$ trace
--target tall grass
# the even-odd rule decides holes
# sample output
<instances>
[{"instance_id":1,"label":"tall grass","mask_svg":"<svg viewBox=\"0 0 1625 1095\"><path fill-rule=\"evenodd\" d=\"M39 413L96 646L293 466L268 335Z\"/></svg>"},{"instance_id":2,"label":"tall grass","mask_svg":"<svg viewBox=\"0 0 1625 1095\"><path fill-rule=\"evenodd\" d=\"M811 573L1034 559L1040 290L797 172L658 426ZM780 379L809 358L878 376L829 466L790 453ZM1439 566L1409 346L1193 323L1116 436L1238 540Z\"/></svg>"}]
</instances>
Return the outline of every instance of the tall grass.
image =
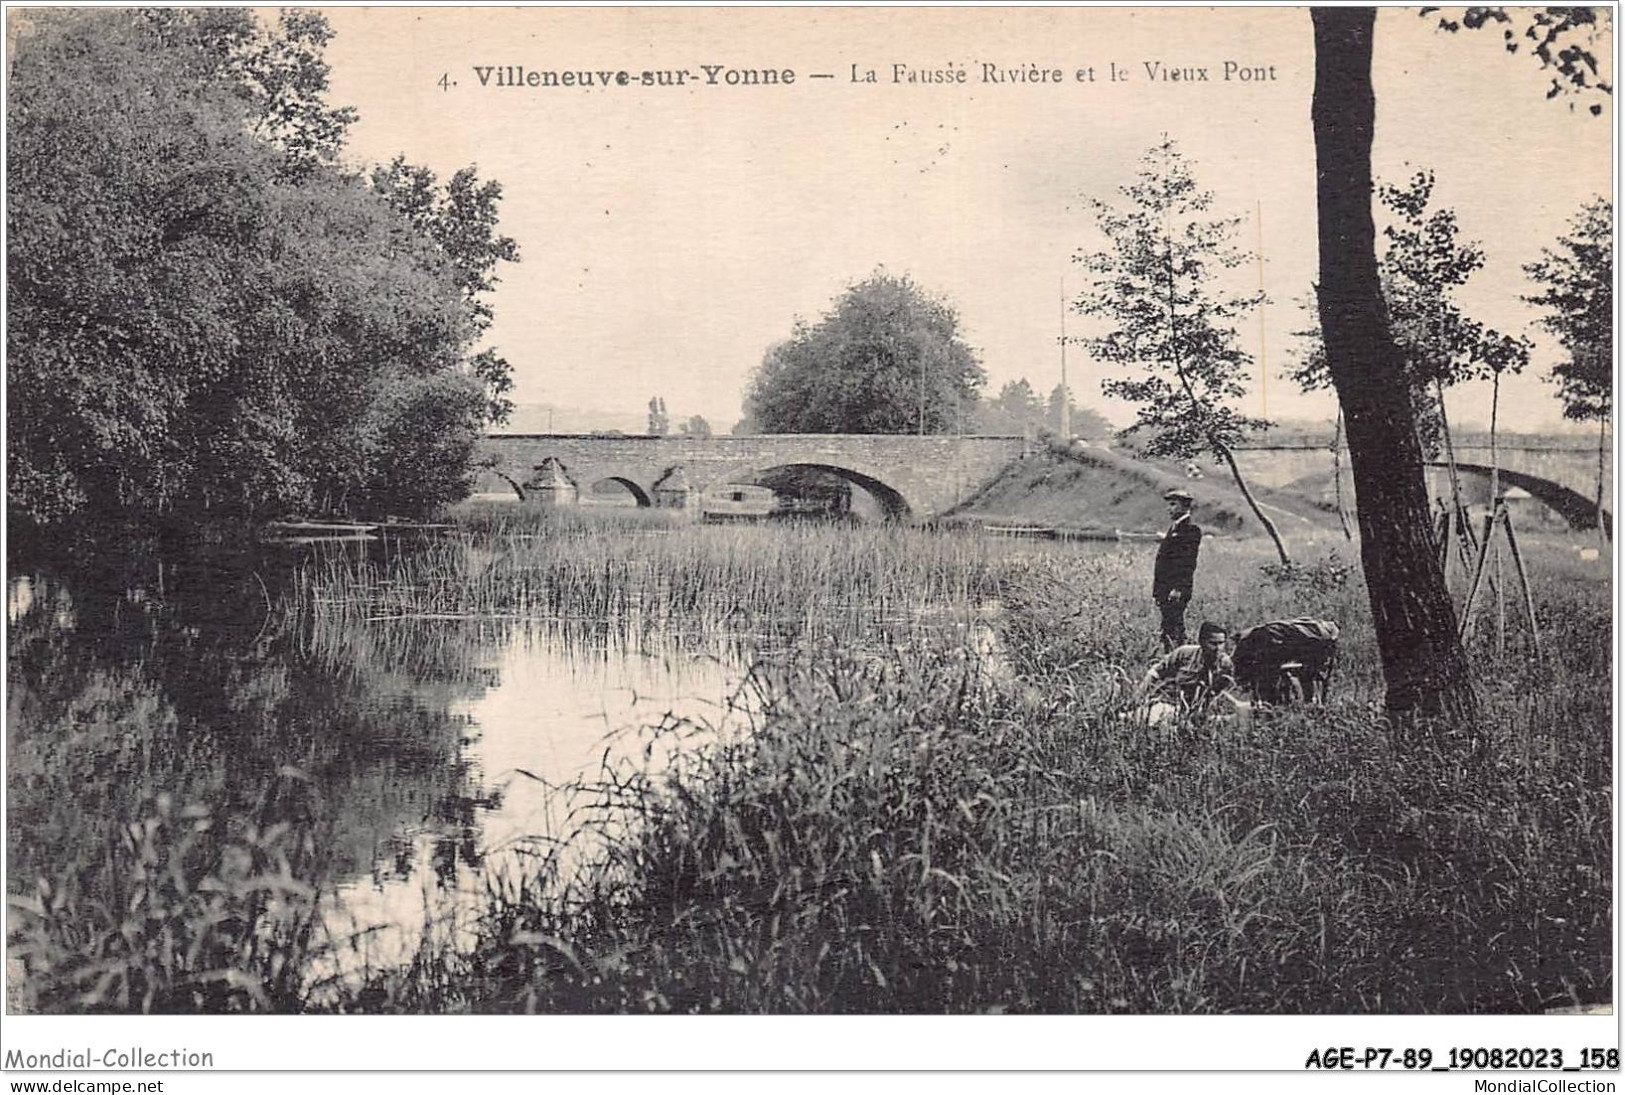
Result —
<instances>
[{"instance_id":1,"label":"tall grass","mask_svg":"<svg viewBox=\"0 0 1625 1095\"><path fill-rule=\"evenodd\" d=\"M302 568L289 598L290 608L314 627L339 635L367 622L445 618L528 619L592 624L630 635L658 633L668 638L725 632L759 649L816 635L850 636L909 629L922 607L972 603L997 594L998 546L974 536L941 536L917 529L877 526L778 525L678 526L640 510L581 517L568 510L533 510L526 513L486 515L465 531L425 546L400 560L369 559L350 552L333 552Z\"/></svg>"},{"instance_id":2,"label":"tall grass","mask_svg":"<svg viewBox=\"0 0 1625 1095\"><path fill-rule=\"evenodd\" d=\"M26 1011L181 1013L292 1012L301 1011L313 987L309 973L328 947L317 913L317 892L307 879L321 873L312 827L257 821L253 816L219 817L201 805L179 806L169 795L158 795L138 818L112 829L102 861L81 864L37 885L32 893L9 896L11 927L7 956L27 969L16 1002ZM285 793L284 783L304 779L291 771L274 786L274 793Z\"/></svg>"},{"instance_id":3,"label":"tall grass","mask_svg":"<svg viewBox=\"0 0 1625 1095\"><path fill-rule=\"evenodd\" d=\"M306 568L286 609L328 648L399 618L532 616L610 621L627 630L738 628L755 638L745 722L731 729L667 723L652 733L687 736L668 764L611 768L575 788L574 830L543 843L525 868L489 872L484 910L454 933L430 933L410 965L366 972L362 983L242 995L242 1005L375 1011L758 1012L1513 1012L1609 998L1612 896L1608 582L1549 549L1537 553L1537 608L1549 657L1536 664L1516 634L1502 651L1483 633L1473 647L1486 712L1480 724L1391 728L1380 714L1381 678L1359 575L1328 561L1316 580L1279 583L1262 572L1263 546L1220 542L1205 549L1193 614L1234 625L1311 614L1343 625L1342 658L1327 706L1261 712L1249 725L1150 726L1129 691L1157 649L1145 550L1082 554L904 530L694 528L487 516L479 527L386 567L335 556ZM66 905L33 937L44 984L77 983L77 922ZM928 600L962 623L989 596L1004 603L992 642L967 627L918 626ZM160 924L146 921L124 953L169 954ZM158 999L211 1008L190 979ZM244 958L241 977L276 988L269 966ZM42 1007L87 1006L72 994L42 995Z\"/></svg>"},{"instance_id":4,"label":"tall grass","mask_svg":"<svg viewBox=\"0 0 1625 1095\"><path fill-rule=\"evenodd\" d=\"M569 878L542 871L494 895L472 950L426 950L411 974L376 981L374 1006L415 1010L918 1012L1214 1012L1526 1011L1609 997L1611 775L1607 739L1606 604L1598 584L1541 589L1547 648L1579 653L1541 665L1479 648L1487 695L1484 723L1396 732L1379 715L1380 684L1359 582L1278 586L1245 548L1209 556L1201 611L1234 622L1312 613L1344 623L1346 656L1329 706L1264 713L1248 727L1152 728L1129 700L1126 684L1153 651L1153 619L1140 592L1141 559L1041 557L1002 569L1005 652L1017 669L1015 685L964 645L914 645L858 656L831 646L758 672L754 723L736 736L697 747L661 773L616 773L596 787L617 822L602 857Z\"/></svg>"}]
</instances>

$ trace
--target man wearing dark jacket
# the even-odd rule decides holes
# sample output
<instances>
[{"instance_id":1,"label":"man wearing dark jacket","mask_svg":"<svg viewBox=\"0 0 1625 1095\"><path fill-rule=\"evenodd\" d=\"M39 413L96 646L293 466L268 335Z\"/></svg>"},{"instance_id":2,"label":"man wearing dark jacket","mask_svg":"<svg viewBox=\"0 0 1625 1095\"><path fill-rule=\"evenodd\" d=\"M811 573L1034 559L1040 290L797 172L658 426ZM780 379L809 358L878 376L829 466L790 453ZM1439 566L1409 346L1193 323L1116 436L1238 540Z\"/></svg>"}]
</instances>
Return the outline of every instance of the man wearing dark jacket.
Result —
<instances>
[{"instance_id":1,"label":"man wearing dark jacket","mask_svg":"<svg viewBox=\"0 0 1625 1095\"><path fill-rule=\"evenodd\" d=\"M1172 522L1159 547L1154 567L1153 597L1161 612L1162 639L1166 650L1172 650L1187 643L1184 616L1190 600L1202 531L1191 518L1193 499L1187 491L1174 489L1164 493Z\"/></svg>"}]
</instances>

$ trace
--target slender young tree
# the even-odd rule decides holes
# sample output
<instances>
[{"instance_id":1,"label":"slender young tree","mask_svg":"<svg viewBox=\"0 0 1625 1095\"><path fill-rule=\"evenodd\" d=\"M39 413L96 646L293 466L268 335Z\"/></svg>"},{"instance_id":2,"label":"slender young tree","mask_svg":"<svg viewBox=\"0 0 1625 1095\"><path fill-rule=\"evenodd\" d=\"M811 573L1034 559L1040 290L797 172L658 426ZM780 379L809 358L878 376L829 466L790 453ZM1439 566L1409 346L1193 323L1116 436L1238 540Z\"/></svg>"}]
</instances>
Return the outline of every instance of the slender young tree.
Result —
<instances>
[{"instance_id":1,"label":"slender young tree","mask_svg":"<svg viewBox=\"0 0 1625 1095\"><path fill-rule=\"evenodd\" d=\"M1252 357L1238 345L1237 325L1264 300L1263 293L1235 291L1222 284L1223 275L1251 258L1233 244L1240 218L1212 218L1213 194L1199 189L1189 163L1166 135L1143 158L1135 181L1121 189L1127 203L1122 209L1098 200L1091 203L1108 248L1075 257L1093 277L1092 285L1073 305L1081 314L1104 317L1112 327L1106 335L1083 339L1097 359L1132 371L1135 375L1105 380L1103 390L1136 404L1138 417L1126 432L1149 431L1148 454L1188 459L1208 453L1224 461L1253 512L1272 539L1283 563L1290 559L1276 527L1261 508L1240 471L1231 449L1251 430L1267 428L1268 422L1243 416L1229 404L1244 395Z\"/></svg>"},{"instance_id":2,"label":"slender young tree","mask_svg":"<svg viewBox=\"0 0 1625 1095\"><path fill-rule=\"evenodd\" d=\"M1485 263L1483 248L1475 241L1461 241L1455 211L1430 208L1436 178L1431 170L1419 170L1403 185L1380 184L1377 193L1389 221L1382 229L1387 245L1378 267L1393 334L1410 387L1418 440L1425 458L1436 458L1441 442L1448 462L1452 492L1452 512L1461 513L1460 491L1444 394L1446 389L1468 380L1491 379L1498 400L1500 376L1521 371L1528 361L1528 342L1497 331L1465 315L1453 296ZM1319 327L1299 333L1305 347L1290 375L1306 390L1331 386ZM1496 424L1492 411L1492 451Z\"/></svg>"}]
</instances>

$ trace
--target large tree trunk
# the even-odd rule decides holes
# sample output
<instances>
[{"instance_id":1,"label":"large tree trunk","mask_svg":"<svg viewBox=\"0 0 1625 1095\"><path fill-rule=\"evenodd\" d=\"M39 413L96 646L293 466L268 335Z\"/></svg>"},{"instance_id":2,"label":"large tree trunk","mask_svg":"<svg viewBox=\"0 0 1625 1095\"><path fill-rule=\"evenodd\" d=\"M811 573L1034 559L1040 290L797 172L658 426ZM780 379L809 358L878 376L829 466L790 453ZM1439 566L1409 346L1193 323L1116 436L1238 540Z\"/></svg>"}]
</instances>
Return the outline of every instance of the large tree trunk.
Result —
<instances>
[{"instance_id":1,"label":"large tree trunk","mask_svg":"<svg viewBox=\"0 0 1625 1095\"><path fill-rule=\"evenodd\" d=\"M1376 105L1370 77L1374 8L1317 8L1312 11L1316 51L1316 76L1312 112L1316 148L1320 265L1319 309L1330 372L1341 404L1355 487L1362 562L1386 684L1388 713L1400 719L1436 714L1475 715L1476 701L1442 570L1432 540L1421 450L1416 438L1410 390L1389 325L1378 277L1373 219L1371 153Z\"/></svg>"}]
</instances>

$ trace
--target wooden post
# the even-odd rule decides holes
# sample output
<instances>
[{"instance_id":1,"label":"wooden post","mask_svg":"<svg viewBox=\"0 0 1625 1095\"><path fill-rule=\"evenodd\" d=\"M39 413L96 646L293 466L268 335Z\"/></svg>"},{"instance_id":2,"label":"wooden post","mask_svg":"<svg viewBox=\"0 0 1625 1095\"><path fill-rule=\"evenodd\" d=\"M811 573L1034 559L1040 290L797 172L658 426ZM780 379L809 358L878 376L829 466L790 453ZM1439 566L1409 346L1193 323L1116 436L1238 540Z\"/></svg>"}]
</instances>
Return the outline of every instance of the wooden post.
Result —
<instances>
[{"instance_id":1,"label":"wooden post","mask_svg":"<svg viewBox=\"0 0 1625 1095\"><path fill-rule=\"evenodd\" d=\"M1480 545L1472 579L1460 622L1459 633L1463 641L1471 634L1473 621L1473 610L1485 573L1491 538L1497 520L1502 512L1497 508L1487 519L1485 533Z\"/></svg>"},{"instance_id":2,"label":"wooden post","mask_svg":"<svg viewBox=\"0 0 1625 1095\"><path fill-rule=\"evenodd\" d=\"M1334 496L1341 527L1346 540L1352 541L1352 534L1343 500L1341 485L1341 459L1340 455L1343 421L1342 412L1340 408L1336 422L1332 449L1334 460Z\"/></svg>"},{"instance_id":3,"label":"wooden post","mask_svg":"<svg viewBox=\"0 0 1625 1095\"><path fill-rule=\"evenodd\" d=\"M1532 638L1537 662L1542 661L1542 654L1538 623L1536 619L1531 589L1522 557L1516 540L1510 513L1503 509L1503 520L1505 527L1509 550L1513 558L1522 588L1524 601L1530 624Z\"/></svg>"},{"instance_id":4,"label":"wooden post","mask_svg":"<svg viewBox=\"0 0 1625 1095\"><path fill-rule=\"evenodd\" d=\"M1494 511L1501 514L1510 531L1510 513L1506 508L1501 492L1497 439L1500 367L1495 367L1494 372L1490 426L1491 466L1491 479L1490 494ZM1493 549L1495 558L1496 640L1498 653L1504 653L1506 621L1504 574L1500 550L1498 546Z\"/></svg>"}]
</instances>

